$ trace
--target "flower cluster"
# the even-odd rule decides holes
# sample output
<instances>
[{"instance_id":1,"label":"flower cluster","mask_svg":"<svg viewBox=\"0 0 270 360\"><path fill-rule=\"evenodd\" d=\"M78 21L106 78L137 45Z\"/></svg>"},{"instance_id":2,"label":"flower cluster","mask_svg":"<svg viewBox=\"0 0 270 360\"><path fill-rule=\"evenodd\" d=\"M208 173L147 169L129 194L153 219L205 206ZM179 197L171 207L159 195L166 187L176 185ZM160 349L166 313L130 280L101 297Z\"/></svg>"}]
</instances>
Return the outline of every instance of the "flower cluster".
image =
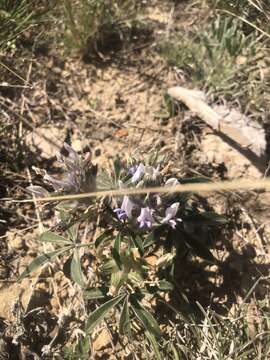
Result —
<instances>
[{"instance_id":1,"label":"flower cluster","mask_svg":"<svg viewBox=\"0 0 270 360\"><path fill-rule=\"evenodd\" d=\"M151 228L155 225L162 224L168 224L171 228L175 229L178 223L182 221L178 216L178 213L180 209L180 202L172 202L164 196L157 194L149 194L146 196L124 196L120 207L113 209L120 221L126 221L135 222L141 228ZM159 167L147 166L142 163L129 167L128 174L128 178L126 179L124 184L121 179L119 185L122 187L134 187L138 188L148 186L146 185L158 186L162 185L167 186L178 185L179 183L176 178L171 178L164 182Z\"/></svg>"},{"instance_id":2,"label":"flower cluster","mask_svg":"<svg viewBox=\"0 0 270 360\"><path fill-rule=\"evenodd\" d=\"M56 193L60 193L69 194L73 193L74 194L95 191L96 189L96 184L97 166L93 165L88 157L83 158L71 147L68 144L64 143L64 149L67 154L57 154L57 159L59 163L63 165L65 171L64 175L62 179L58 179L50 175L43 169L34 168L37 174L42 175L44 183L52 187ZM29 186L27 189L34 194L39 197L49 196L49 192L44 188L40 186Z\"/></svg>"}]
</instances>

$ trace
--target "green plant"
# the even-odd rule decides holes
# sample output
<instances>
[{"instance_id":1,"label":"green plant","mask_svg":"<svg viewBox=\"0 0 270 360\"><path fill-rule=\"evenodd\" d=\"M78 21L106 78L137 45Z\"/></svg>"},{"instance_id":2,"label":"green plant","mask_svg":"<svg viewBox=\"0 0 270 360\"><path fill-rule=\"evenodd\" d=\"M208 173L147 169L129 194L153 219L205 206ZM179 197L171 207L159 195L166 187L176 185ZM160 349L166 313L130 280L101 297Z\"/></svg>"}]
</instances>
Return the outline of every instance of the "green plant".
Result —
<instances>
[{"instance_id":1,"label":"green plant","mask_svg":"<svg viewBox=\"0 0 270 360\"><path fill-rule=\"evenodd\" d=\"M25 31L30 29L36 25L40 21L41 17L45 14L47 10L46 6L43 5L41 1L26 0L18 1L2 0L0 4L0 54L5 51L9 51L16 48L16 39Z\"/></svg>"},{"instance_id":2,"label":"green plant","mask_svg":"<svg viewBox=\"0 0 270 360\"><path fill-rule=\"evenodd\" d=\"M68 47L76 49L86 56L90 56L94 53L100 53L109 51L118 47L121 42L132 30L139 20L138 14L142 7L141 1L127 0L115 0L111 1L105 0L83 0L77 1L63 0L64 12L64 16L63 21L65 37L65 42Z\"/></svg>"},{"instance_id":3,"label":"green plant","mask_svg":"<svg viewBox=\"0 0 270 360\"><path fill-rule=\"evenodd\" d=\"M185 71L187 78L196 86L207 89L214 97L222 96L229 100L233 100L236 96L246 111L249 106L260 112L266 104L264 94L266 90L267 76L265 77L264 81L260 81L260 74L267 66L267 58L262 44L258 38L258 34L253 32L248 35L246 35L243 29L243 23L236 18L220 15L218 15L208 27L202 30L195 29L187 35L183 34L179 34L173 39L160 45L160 51L170 64L176 66Z\"/></svg>"},{"instance_id":4,"label":"green plant","mask_svg":"<svg viewBox=\"0 0 270 360\"><path fill-rule=\"evenodd\" d=\"M152 301L167 292L171 292L175 286L174 276L178 252L195 254L211 264L219 264L209 249L209 233L211 228L221 226L227 222L224 217L213 212L204 210L195 194L187 193L178 194L147 192L147 187L160 186L165 187L193 182L205 182L207 179L178 179L165 172L166 159L155 154L151 155L144 163L132 158L127 161L121 161L118 157L114 162L113 169L97 170L88 157L82 158L68 145L64 143L65 153L58 155L58 160L66 167L62 181L50 175L44 170L36 169L37 173L43 177L44 182L58 194L78 194L90 191L112 189L137 189L140 193L121 196L114 196L104 200L99 204L93 203L89 198L81 199L77 204L69 200L61 202L56 207L58 223L54 231L48 230L39 237L42 242L53 244L55 249L36 257L20 276L19 281L47 263L61 256L64 260L63 273L82 289L86 308L92 309L84 325L83 330L87 336L91 335L96 327L113 311L117 314L119 334L130 337L144 332L154 350L158 351L157 339L163 338L158 317L153 317ZM99 217L98 230L100 235L90 241L82 242L80 228L86 223L96 223ZM50 197L48 190L39 186L32 186L27 189L39 197ZM83 249L91 255L91 265L87 270L82 266L81 255ZM158 252L159 258L154 266L147 259Z\"/></svg>"}]
</instances>

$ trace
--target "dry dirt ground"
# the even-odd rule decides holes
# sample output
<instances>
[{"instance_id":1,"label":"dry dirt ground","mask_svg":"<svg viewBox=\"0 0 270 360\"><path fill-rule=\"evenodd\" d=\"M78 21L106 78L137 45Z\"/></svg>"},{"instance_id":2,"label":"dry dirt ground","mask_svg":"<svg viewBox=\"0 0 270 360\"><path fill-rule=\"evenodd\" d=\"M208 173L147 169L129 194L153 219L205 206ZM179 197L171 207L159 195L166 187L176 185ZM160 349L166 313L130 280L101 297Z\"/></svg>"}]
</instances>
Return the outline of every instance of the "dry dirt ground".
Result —
<instances>
[{"instance_id":1,"label":"dry dirt ground","mask_svg":"<svg viewBox=\"0 0 270 360\"><path fill-rule=\"evenodd\" d=\"M175 69L170 68L156 52L154 40L166 32L170 18L170 9L156 9L150 16L156 24L154 37L143 45L119 54L105 64L87 64L79 59L62 57L60 50L22 49L21 59L10 59L11 66L31 83L31 88L0 87L0 98L2 106L1 120L10 126L11 139L1 139L1 197L21 198L26 196L25 188L30 182L39 183L32 170L32 166L44 167L52 173L58 173L55 153L67 141L78 151L91 150L94 161L101 166L107 166L116 155L124 157L128 154L148 152L153 149L165 154L169 154L173 168L180 176L191 175L202 175L215 179L234 179L240 177L256 178L263 176L244 157L215 135L194 115L179 105L175 114L167 119L160 115L165 110L164 97L169 86L188 86ZM29 204L1 202L0 279L0 331L4 336L3 351L15 354L12 358L31 358L31 352L40 353L41 348L53 339L58 330L57 318L69 313L76 302L74 290L56 265L42 273L39 278L33 277L17 284L16 277L42 248L37 240L39 233L51 223L52 211ZM233 220L213 249L216 255L225 264L221 270L198 261L188 265L179 272L179 282L189 295L191 301L199 301L205 305L212 304L219 312L240 301L258 278L262 278L256 289L256 298L263 298L269 293L268 282L270 257L269 232L269 213L270 195L265 192L240 192L234 193L218 193L208 197L209 204L218 212L225 213ZM104 329L93 342L97 358L106 352L114 358L122 358L111 347L111 339ZM18 85L22 81L8 73L9 84ZM22 320L22 311L28 312L27 322Z\"/></svg>"}]
</instances>

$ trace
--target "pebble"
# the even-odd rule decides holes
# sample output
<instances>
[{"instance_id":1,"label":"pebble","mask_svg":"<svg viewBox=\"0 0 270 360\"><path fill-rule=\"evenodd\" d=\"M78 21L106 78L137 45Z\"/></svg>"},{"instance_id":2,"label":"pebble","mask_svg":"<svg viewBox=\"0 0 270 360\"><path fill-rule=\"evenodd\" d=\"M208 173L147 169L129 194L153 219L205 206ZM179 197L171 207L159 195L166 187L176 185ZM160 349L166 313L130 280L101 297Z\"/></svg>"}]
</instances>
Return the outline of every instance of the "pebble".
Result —
<instances>
[{"instance_id":1,"label":"pebble","mask_svg":"<svg viewBox=\"0 0 270 360\"><path fill-rule=\"evenodd\" d=\"M97 351L103 349L109 345L107 344L111 344L110 343L111 338L108 330L107 329L103 329L99 334L95 340L93 342L93 347L95 351Z\"/></svg>"}]
</instances>

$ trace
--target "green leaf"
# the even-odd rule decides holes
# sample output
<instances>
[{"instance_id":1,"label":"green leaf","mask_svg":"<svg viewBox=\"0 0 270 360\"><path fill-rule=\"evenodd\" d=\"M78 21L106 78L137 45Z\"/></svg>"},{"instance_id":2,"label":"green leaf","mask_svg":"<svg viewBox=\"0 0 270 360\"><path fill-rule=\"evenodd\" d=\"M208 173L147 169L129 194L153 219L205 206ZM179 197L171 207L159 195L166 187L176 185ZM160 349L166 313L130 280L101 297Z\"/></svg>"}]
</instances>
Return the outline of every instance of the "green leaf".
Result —
<instances>
[{"instance_id":1,"label":"green leaf","mask_svg":"<svg viewBox=\"0 0 270 360\"><path fill-rule=\"evenodd\" d=\"M119 330L120 334L130 336L131 332L130 321L129 311L128 296L127 296L124 301L123 307L121 313L119 321Z\"/></svg>"},{"instance_id":2,"label":"green leaf","mask_svg":"<svg viewBox=\"0 0 270 360\"><path fill-rule=\"evenodd\" d=\"M228 221L225 217L225 216L218 214L214 212L205 212L200 214L202 218L203 218L207 221L208 221L221 224L227 224L228 222Z\"/></svg>"},{"instance_id":3,"label":"green leaf","mask_svg":"<svg viewBox=\"0 0 270 360\"><path fill-rule=\"evenodd\" d=\"M67 231L68 234L73 242L76 242L78 234L78 224L74 224L74 225L68 228Z\"/></svg>"},{"instance_id":4,"label":"green leaf","mask_svg":"<svg viewBox=\"0 0 270 360\"><path fill-rule=\"evenodd\" d=\"M88 289L84 291L84 295L85 299L90 300L96 299L100 299L104 298L108 296L107 294L109 291L109 287L101 286L103 287L88 288Z\"/></svg>"},{"instance_id":5,"label":"green leaf","mask_svg":"<svg viewBox=\"0 0 270 360\"><path fill-rule=\"evenodd\" d=\"M200 183L208 183L212 182L212 180L206 177L194 177L192 178L188 178L182 179L180 180L181 184L185 184Z\"/></svg>"},{"instance_id":6,"label":"green leaf","mask_svg":"<svg viewBox=\"0 0 270 360\"><path fill-rule=\"evenodd\" d=\"M112 308L116 306L120 301L122 301L125 296L124 294L123 294L111 299L102 305L92 313L91 313L86 322L85 331L90 334L92 330L102 321Z\"/></svg>"},{"instance_id":7,"label":"green leaf","mask_svg":"<svg viewBox=\"0 0 270 360\"><path fill-rule=\"evenodd\" d=\"M138 285L138 284L142 284L144 279L143 278L138 272L134 271L130 271L128 274L128 279L129 279L134 283Z\"/></svg>"},{"instance_id":8,"label":"green leaf","mask_svg":"<svg viewBox=\"0 0 270 360\"><path fill-rule=\"evenodd\" d=\"M64 237L54 233L50 231L47 231L42 234L41 233L40 237L39 237L42 242L46 242L53 243L61 245L66 244L70 244L71 246L72 242L68 239L64 238Z\"/></svg>"},{"instance_id":9,"label":"green leaf","mask_svg":"<svg viewBox=\"0 0 270 360\"><path fill-rule=\"evenodd\" d=\"M85 283L80 261L79 254L77 249L75 249L73 255L70 269L71 277L76 283L82 287L86 286L85 285Z\"/></svg>"},{"instance_id":10,"label":"green leaf","mask_svg":"<svg viewBox=\"0 0 270 360\"><path fill-rule=\"evenodd\" d=\"M121 161L119 156L117 156L113 163L114 168L114 172L115 180L116 182L119 178L121 173L122 166Z\"/></svg>"},{"instance_id":11,"label":"green leaf","mask_svg":"<svg viewBox=\"0 0 270 360\"><path fill-rule=\"evenodd\" d=\"M157 341L156 339L150 332L146 331L146 333L145 333L147 337L150 342L153 349L155 355L155 359L158 360L163 360L163 356L161 354L159 350L159 346Z\"/></svg>"},{"instance_id":12,"label":"green leaf","mask_svg":"<svg viewBox=\"0 0 270 360\"><path fill-rule=\"evenodd\" d=\"M162 334L160 329L156 321L149 311L147 311L143 306L139 304L135 297L131 298L132 305L132 309L134 312L137 318L141 321L144 326L146 330L155 336L160 337Z\"/></svg>"},{"instance_id":13,"label":"green leaf","mask_svg":"<svg viewBox=\"0 0 270 360\"><path fill-rule=\"evenodd\" d=\"M114 230L110 229L108 230L107 230L99 236L97 238L95 241L95 246L96 248L100 246L102 243L110 238L113 232L113 231Z\"/></svg>"},{"instance_id":14,"label":"green leaf","mask_svg":"<svg viewBox=\"0 0 270 360\"><path fill-rule=\"evenodd\" d=\"M110 284L111 282L111 287L113 287L113 291L116 293L118 292L120 288L126 280L127 278L127 273L126 273L122 271L118 271L111 274L111 279Z\"/></svg>"},{"instance_id":15,"label":"green leaf","mask_svg":"<svg viewBox=\"0 0 270 360\"><path fill-rule=\"evenodd\" d=\"M143 245L144 249L150 246L155 242L154 233L155 232L151 232L145 239L143 243Z\"/></svg>"},{"instance_id":16,"label":"green leaf","mask_svg":"<svg viewBox=\"0 0 270 360\"><path fill-rule=\"evenodd\" d=\"M144 252L144 248L143 243L141 237L137 235L136 237L135 235L134 241L136 245L136 247L140 250L141 256Z\"/></svg>"},{"instance_id":17,"label":"green leaf","mask_svg":"<svg viewBox=\"0 0 270 360\"><path fill-rule=\"evenodd\" d=\"M163 280L159 281L159 286L158 284L159 290L164 291L172 291L174 289L174 285L170 282L166 280Z\"/></svg>"},{"instance_id":18,"label":"green leaf","mask_svg":"<svg viewBox=\"0 0 270 360\"><path fill-rule=\"evenodd\" d=\"M207 247L206 245L205 245L193 235L189 235L185 233L184 240L188 246L194 250L198 256L199 256L203 259L211 263L216 263L216 259L215 258Z\"/></svg>"},{"instance_id":19,"label":"green leaf","mask_svg":"<svg viewBox=\"0 0 270 360\"><path fill-rule=\"evenodd\" d=\"M103 263L103 264L100 269L101 273L105 274L109 274L111 273L119 270L119 268L116 263L114 259L111 258L109 259Z\"/></svg>"},{"instance_id":20,"label":"green leaf","mask_svg":"<svg viewBox=\"0 0 270 360\"><path fill-rule=\"evenodd\" d=\"M72 248L69 246L47 253L45 253L39 256L32 261L26 268L18 278L18 281L20 281L26 277L29 276L30 273L36 270L46 263L47 262L48 262L55 257L66 251L70 250Z\"/></svg>"},{"instance_id":21,"label":"green leaf","mask_svg":"<svg viewBox=\"0 0 270 360\"><path fill-rule=\"evenodd\" d=\"M115 251L119 254L120 254L120 250L121 246L122 236L121 232L119 232L116 237L115 239L114 246Z\"/></svg>"},{"instance_id":22,"label":"green leaf","mask_svg":"<svg viewBox=\"0 0 270 360\"><path fill-rule=\"evenodd\" d=\"M119 270L123 269L122 268L122 263L121 258L118 252L117 252L115 248L113 248L112 251L112 256L115 261L116 264Z\"/></svg>"},{"instance_id":23,"label":"green leaf","mask_svg":"<svg viewBox=\"0 0 270 360\"><path fill-rule=\"evenodd\" d=\"M171 344L171 348L173 355L173 359L176 360L181 360L180 356L176 348L173 344Z\"/></svg>"},{"instance_id":24,"label":"green leaf","mask_svg":"<svg viewBox=\"0 0 270 360\"><path fill-rule=\"evenodd\" d=\"M134 247L139 249L141 255L143 255L144 252L144 248L142 240L140 236L136 236L135 234L130 234L129 238L130 238L131 243L133 246Z\"/></svg>"}]
</instances>

